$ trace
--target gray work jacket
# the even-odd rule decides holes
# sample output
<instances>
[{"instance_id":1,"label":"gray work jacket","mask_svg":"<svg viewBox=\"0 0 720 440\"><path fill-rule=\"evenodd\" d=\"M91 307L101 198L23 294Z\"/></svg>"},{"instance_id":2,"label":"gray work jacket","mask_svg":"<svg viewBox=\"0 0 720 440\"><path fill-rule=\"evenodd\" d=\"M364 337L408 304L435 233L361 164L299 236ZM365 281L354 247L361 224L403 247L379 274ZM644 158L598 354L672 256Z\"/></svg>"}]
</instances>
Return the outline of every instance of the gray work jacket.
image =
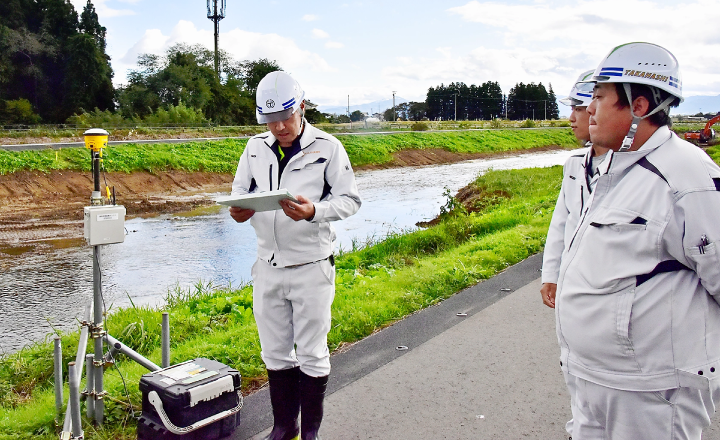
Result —
<instances>
[{"instance_id":1,"label":"gray work jacket","mask_svg":"<svg viewBox=\"0 0 720 440\"><path fill-rule=\"evenodd\" d=\"M720 380L720 240L720 169L701 149L679 138L666 127L660 127L639 150L630 152L610 152L601 167L597 184L571 237L561 263L556 301L556 328L561 350L561 364L564 371L589 381L612 388L634 391L656 391L681 387L708 388L710 381Z\"/></svg>"}]
</instances>

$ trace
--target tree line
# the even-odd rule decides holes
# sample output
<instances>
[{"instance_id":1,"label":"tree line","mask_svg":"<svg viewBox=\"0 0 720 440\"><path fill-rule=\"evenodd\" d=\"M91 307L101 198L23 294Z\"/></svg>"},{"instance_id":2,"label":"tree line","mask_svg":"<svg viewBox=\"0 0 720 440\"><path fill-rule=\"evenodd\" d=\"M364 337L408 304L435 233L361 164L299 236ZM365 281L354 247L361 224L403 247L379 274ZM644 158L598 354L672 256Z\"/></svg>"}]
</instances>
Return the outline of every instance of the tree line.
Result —
<instances>
[{"instance_id":1,"label":"tree line","mask_svg":"<svg viewBox=\"0 0 720 440\"><path fill-rule=\"evenodd\" d=\"M552 85L547 90L542 83L536 84L532 83L528 84L518 83L510 91L508 95L504 95L498 82L488 81L478 86L474 85L469 86L461 82L429 88L424 102L407 102L386 110L383 115L386 120L408 120L412 121L431 120L489 120L497 118L505 118L513 120L538 119L559 119L559 111Z\"/></svg>"},{"instance_id":2,"label":"tree line","mask_svg":"<svg viewBox=\"0 0 720 440\"><path fill-rule=\"evenodd\" d=\"M258 82L269 72L283 69L272 60L236 61L225 50L219 53L219 72L215 71L214 52L200 45L177 44L161 55L143 54L138 57L137 68L129 73L127 83L116 88L112 84L113 73L106 50L106 28L100 25L92 0L88 0L80 16L69 0L1 0L0 5L0 124L72 123L84 125L138 123L157 125L176 124L197 124L242 125L255 124L255 93ZM489 81L477 86L458 82L429 88L424 102L403 103L385 111L385 120L472 120L505 117L512 119L557 119L558 111L552 86L547 91L542 84L517 84L504 96L498 82ZM320 113L311 103L305 114L310 122L339 122L362 121L366 116L358 110L348 115Z\"/></svg>"}]
</instances>

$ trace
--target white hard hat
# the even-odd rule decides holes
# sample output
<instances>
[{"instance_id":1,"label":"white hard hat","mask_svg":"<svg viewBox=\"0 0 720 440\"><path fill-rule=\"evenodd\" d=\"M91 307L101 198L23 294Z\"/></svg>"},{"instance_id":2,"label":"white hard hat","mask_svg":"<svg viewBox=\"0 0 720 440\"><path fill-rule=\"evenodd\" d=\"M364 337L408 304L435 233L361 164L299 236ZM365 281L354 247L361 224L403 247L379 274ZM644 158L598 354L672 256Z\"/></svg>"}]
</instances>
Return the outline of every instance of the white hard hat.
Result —
<instances>
[{"instance_id":1,"label":"white hard hat","mask_svg":"<svg viewBox=\"0 0 720 440\"><path fill-rule=\"evenodd\" d=\"M615 47L603 60L595 71L591 81L598 84L605 83L617 83L622 84L629 103L629 110L633 118L630 129L623 141L619 151L628 151L632 146L635 135L641 121L658 112L662 111L669 114L669 107L674 100L683 101L682 92L682 82L678 62L674 55L664 48L655 44L642 42L632 42ZM632 84L648 86L652 92L656 107L648 113L642 116L635 115L632 107L633 99L631 89ZM664 91L670 95L662 101L660 90Z\"/></svg>"},{"instance_id":2,"label":"white hard hat","mask_svg":"<svg viewBox=\"0 0 720 440\"><path fill-rule=\"evenodd\" d=\"M683 101L682 90L682 82L678 62L674 55L662 47L651 43L635 42L615 47L604 59L595 71L592 79L598 83L623 83L640 84L658 88Z\"/></svg>"},{"instance_id":3,"label":"white hard hat","mask_svg":"<svg viewBox=\"0 0 720 440\"><path fill-rule=\"evenodd\" d=\"M568 97L562 99L559 101L565 105L583 107L587 107L592 100L593 94L594 83L587 82L592 76L595 70L590 70L585 72L584 72L579 76Z\"/></svg>"},{"instance_id":4,"label":"white hard hat","mask_svg":"<svg viewBox=\"0 0 720 440\"><path fill-rule=\"evenodd\" d=\"M300 106L304 98L304 92L298 83L291 76L284 72L280 71L275 71L266 75L258 84L256 96L256 115L259 124L280 121L288 119Z\"/></svg>"}]
</instances>

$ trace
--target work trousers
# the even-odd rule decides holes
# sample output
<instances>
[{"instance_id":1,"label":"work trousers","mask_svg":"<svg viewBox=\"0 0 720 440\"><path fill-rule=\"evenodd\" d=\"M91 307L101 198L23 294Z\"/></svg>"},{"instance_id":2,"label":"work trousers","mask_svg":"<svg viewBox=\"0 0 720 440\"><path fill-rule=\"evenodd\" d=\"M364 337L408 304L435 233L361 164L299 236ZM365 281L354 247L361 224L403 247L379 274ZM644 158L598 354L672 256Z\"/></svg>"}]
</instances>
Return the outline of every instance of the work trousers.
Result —
<instances>
[{"instance_id":1,"label":"work trousers","mask_svg":"<svg viewBox=\"0 0 720 440\"><path fill-rule=\"evenodd\" d=\"M327 345L327 337L331 323L331 307L335 292L335 268L330 259L293 267L275 268L265 261L258 259L252 267L254 313L260 338L262 358L269 370L282 370L299 366L302 372L313 377L327 376L330 371L329 351Z\"/></svg>"},{"instance_id":2,"label":"work trousers","mask_svg":"<svg viewBox=\"0 0 720 440\"><path fill-rule=\"evenodd\" d=\"M700 440L703 429L709 426L711 418L715 411L715 404L720 403L718 386L714 385L705 390L683 387L660 391L641 392L618 390L599 385L568 374L566 380L572 385L567 388L574 393L572 440Z\"/></svg>"}]
</instances>

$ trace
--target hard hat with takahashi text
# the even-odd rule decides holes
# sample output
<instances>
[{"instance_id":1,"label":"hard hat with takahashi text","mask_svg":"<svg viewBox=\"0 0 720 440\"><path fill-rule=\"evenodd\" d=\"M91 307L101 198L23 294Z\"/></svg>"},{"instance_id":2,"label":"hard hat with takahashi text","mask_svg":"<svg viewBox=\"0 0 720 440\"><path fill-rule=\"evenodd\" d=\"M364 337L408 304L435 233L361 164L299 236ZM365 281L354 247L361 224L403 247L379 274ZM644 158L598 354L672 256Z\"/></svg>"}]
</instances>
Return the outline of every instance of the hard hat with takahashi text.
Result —
<instances>
[{"instance_id":1,"label":"hard hat with takahashi text","mask_svg":"<svg viewBox=\"0 0 720 440\"><path fill-rule=\"evenodd\" d=\"M628 133L625 137L619 150L621 152L630 150L636 133L641 121L658 112L664 112L669 115L670 107L673 103L682 102L682 82L678 62L674 55L665 48L651 43L641 42L634 42L618 46L611 50L596 69L591 80L597 84L610 83L621 84L630 105L629 110L633 119ZM655 108L642 116L636 115L633 110L633 102L632 85L647 86L652 94Z\"/></svg>"},{"instance_id":2,"label":"hard hat with takahashi text","mask_svg":"<svg viewBox=\"0 0 720 440\"><path fill-rule=\"evenodd\" d=\"M629 83L640 84L655 87L666 92L682 101L682 81L678 62L674 55L663 47L651 43L635 42L621 45L616 47L607 55L594 72L592 80L598 83Z\"/></svg>"},{"instance_id":3,"label":"hard hat with takahashi text","mask_svg":"<svg viewBox=\"0 0 720 440\"><path fill-rule=\"evenodd\" d=\"M280 71L275 71L266 75L258 84L256 96L256 114L258 123L262 124L285 120L294 114L300 106L304 98L304 92L298 83L287 73Z\"/></svg>"}]
</instances>

